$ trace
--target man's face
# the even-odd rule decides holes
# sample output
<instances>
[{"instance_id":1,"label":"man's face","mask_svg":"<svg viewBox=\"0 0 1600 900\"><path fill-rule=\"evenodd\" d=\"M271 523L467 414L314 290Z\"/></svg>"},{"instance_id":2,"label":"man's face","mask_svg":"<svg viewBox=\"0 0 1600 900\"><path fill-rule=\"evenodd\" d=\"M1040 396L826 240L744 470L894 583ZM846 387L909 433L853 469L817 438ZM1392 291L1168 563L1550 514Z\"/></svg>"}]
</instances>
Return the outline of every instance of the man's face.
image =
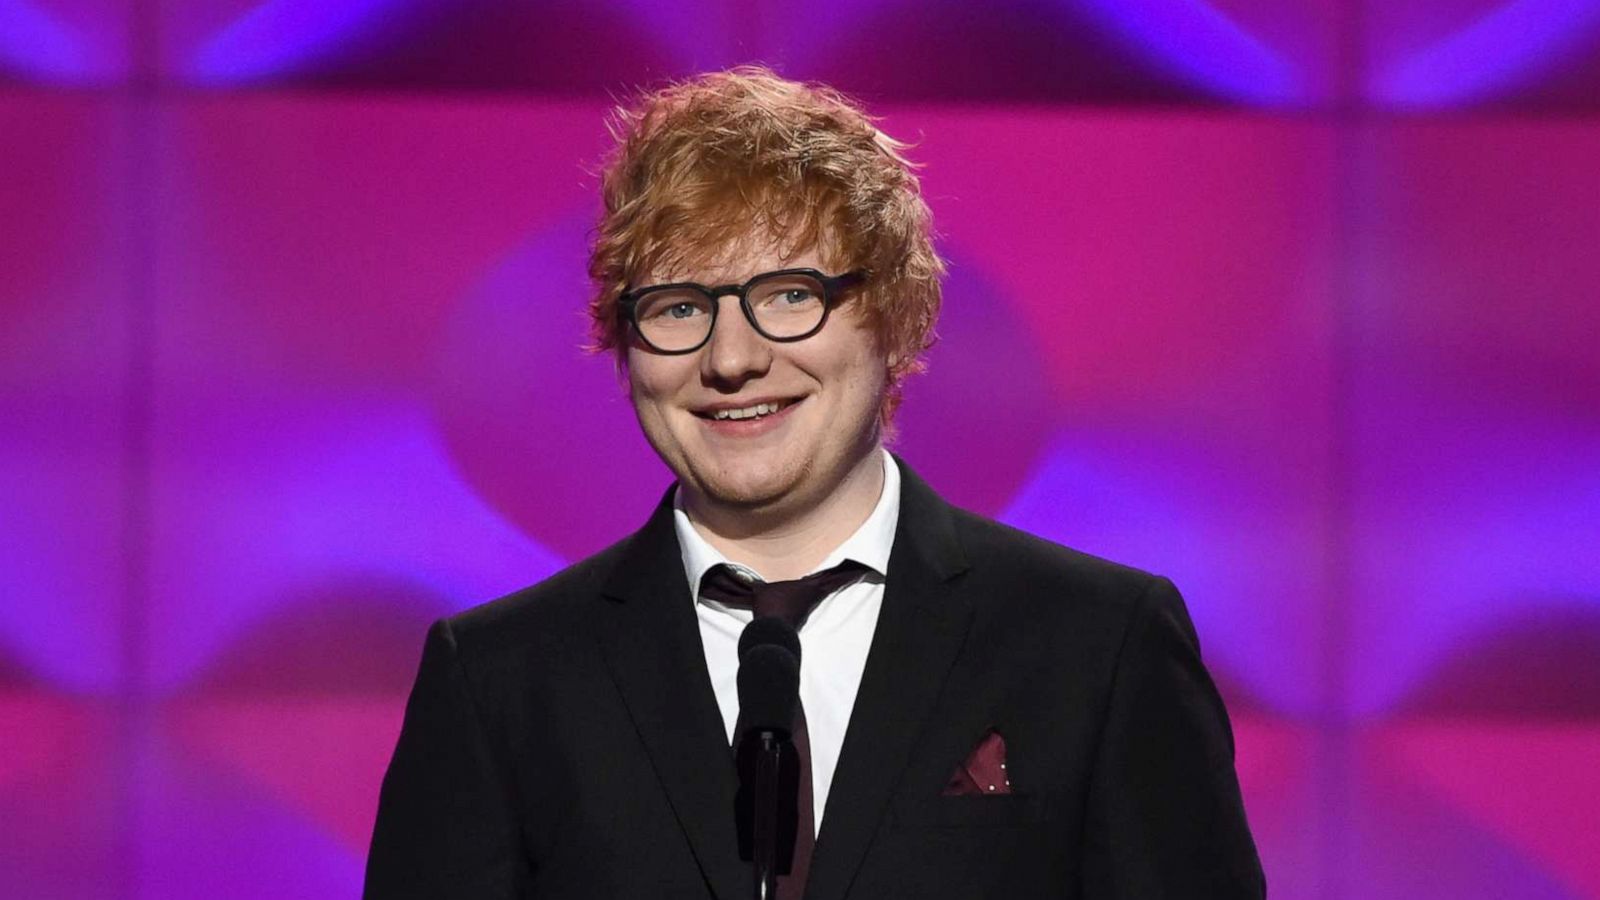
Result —
<instances>
[{"instance_id":1,"label":"man's face","mask_svg":"<svg viewBox=\"0 0 1600 900\"><path fill-rule=\"evenodd\" d=\"M711 339L697 351L680 355L660 355L634 342L627 351L631 400L648 441L697 502L767 512L804 511L818 507L879 443L878 415L887 384L887 361L874 336L860 318L857 304L847 302L834 308L820 332L792 344L769 341L754 330L739 308L737 297L723 295ZM835 276L815 250L785 258L775 249L730 254L730 260L703 270L663 273L645 283L690 280L709 285L740 283L759 273L785 268L809 267ZM716 418L718 411L747 410L762 404L776 404L777 411L742 419Z\"/></svg>"}]
</instances>

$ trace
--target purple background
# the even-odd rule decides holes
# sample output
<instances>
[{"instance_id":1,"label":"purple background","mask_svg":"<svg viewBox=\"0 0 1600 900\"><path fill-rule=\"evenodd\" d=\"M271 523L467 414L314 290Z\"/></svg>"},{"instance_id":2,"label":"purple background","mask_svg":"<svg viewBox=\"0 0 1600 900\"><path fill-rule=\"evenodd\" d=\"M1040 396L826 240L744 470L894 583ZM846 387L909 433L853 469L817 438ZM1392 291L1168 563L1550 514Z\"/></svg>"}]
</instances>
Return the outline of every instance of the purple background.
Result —
<instances>
[{"instance_id":1,"label":"purple background","mask_svg":"<svg viewBox=\"0 0 1600 900\"><path fill-rule=\"evenodd\" d=\"M899 451L954 500L1059 541L1171 575L1184 590L1234 714L1241 780L1274 895L1281 898L1600 898L1600 0L1069 0L654 3L650 0L509 4L452 0L0 0L0 892L9 898L354 897L378 790L427 621L534 581L636 526L668 479L641 440L607 361L581 355L584 252L608 98L634 84L759 59L792 76L825 79L865 98L916 150L952 269L941 342L904 408Z\"/></svg>"}]
</instances>

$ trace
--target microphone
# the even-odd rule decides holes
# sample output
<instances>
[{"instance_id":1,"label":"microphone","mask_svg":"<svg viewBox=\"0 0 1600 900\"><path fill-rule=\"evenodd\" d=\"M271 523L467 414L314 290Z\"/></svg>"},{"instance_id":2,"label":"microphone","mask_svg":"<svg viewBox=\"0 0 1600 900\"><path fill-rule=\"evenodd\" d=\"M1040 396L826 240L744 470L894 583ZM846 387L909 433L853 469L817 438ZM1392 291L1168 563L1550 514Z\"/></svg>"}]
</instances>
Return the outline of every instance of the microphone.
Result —
<instances>
[{"instance_id":1,"label":"microphone","mask_svg":"<svg viewBox=\"0 0 1600 900\"><path fill-rule=\"evenodd\" d=\"M772 731L787 739L791 736L795 708L798 698L799 662L795 655L777 644L761 644L741 655L740 666L737 677L740 717L742 727L741 742L750 739L755 732Z\"/></svg>"},{"instance_id":2,"label":"microphone","mask_svg":"<svg viewBox=\"0 0 1600 900\"><path fill-rule=\"evenodd\" d=\"M737 676L740 730L736 737L735 756L740 784L735 803L741 860L754 862L756 897L775 897L776 875L791 873L798 820L799 759L791 739L798 701L800 644L796 630L781 618L761 617L749 623L739 641L740 665Z\"/></svg>"},{"instance_id":3,"label":"microphone","mask_svg":"<svg viewBox=\"0 0 1600 900\"><path fill-rule=\"evenodd\" d=\"M798 663L801 657L801 645L797 631L783 619L776 616L767 616L754 619L742 632L738 644L738 656L742 660L746 652L757 646L765 644L773 644L781 647L793 655Z\"/></svg>"},{"instance_id":4,"label":"microphone","mask_svg":"<svg viewBox=\"0 0 1600 900\"><path fill-rule=\"evenodd\" d=\"M752 729L780 731L787 739L791 734L795 707L798 702L798 680L801 655L801 646L797 632L784 619L769 616L754 619L742 632L738 645L739 668L737 678L741 731L739 744Z\"/></svg>"},{"instance_id":5,"label":"microphone","mask_svg":"<svg viewBox=\"0 0 1600 900\"><path fill-rule=\"evenodd\" d=\"M792 734L792 725L798 698L798 686L801 646L797 631L781 618L769 616L754 619L742 632L737 646L740 665L737 675L740 732L736 737L736 748L741 748L753 732L768 731L779 733L787 740Z\"/></svg>"}]
</instances>

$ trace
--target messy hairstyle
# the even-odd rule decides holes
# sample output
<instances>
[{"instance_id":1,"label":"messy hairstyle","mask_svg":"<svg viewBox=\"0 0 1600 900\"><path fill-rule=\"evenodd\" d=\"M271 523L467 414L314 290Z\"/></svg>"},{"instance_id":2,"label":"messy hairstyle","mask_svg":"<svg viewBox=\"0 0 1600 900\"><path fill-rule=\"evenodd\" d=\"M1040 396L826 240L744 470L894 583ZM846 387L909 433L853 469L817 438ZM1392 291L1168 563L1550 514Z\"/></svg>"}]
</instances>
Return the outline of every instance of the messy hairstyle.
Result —
<instances>
[{"instance_id":1,"label":"messy hairstyle","mask_svg":"<svg viewBox=\"0 0 1600 900\"><path fill-rule=\"evenodd\" d=\"M629 327L619 309L619 296L649 276L714 264L760 240L787 256L815 248L835 271L863 270L868 278L848 296L890 360L889 389L881 415L886 424L899 400L902 378L921 369L921 354L932 345L945 266L932 245L931 218L904 144L883 133L855 103L829 87L786 80L763 67L740 67L693 78L643 96L634 106L616 109L610 124L616 146L601 170L603 209L588 268L596 289L589 306L594 348L625 354Z\"/></svg>"}]
</instances>

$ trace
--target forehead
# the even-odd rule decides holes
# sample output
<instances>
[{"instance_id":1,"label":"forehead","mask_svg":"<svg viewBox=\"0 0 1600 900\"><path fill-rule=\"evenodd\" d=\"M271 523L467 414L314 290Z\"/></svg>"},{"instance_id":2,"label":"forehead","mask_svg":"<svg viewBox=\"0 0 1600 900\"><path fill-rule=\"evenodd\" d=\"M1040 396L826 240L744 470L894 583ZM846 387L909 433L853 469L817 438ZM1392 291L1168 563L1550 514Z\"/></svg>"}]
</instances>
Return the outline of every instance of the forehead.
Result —
<instances>
[{"instance_id":1,"label":"forehead","mask_svg":"<svg viewBox=\"0 0 1600 900\"><path fill-rule=\"evenodd\" d=\"M685 264L662 275L659 281L691 281L709 285L741 283L761 273L790 268L812 268L827 273L828 267L816 250L786 255L775 253L758 253L724 256L698 264Z\"/></svg>"},{"instance_id":2,"label":"forehead","mask_svg":"<svg viewBox=\"0 0 1600 900\"><path fill-rule=\"evenodd\" d=\"M682 243L665 242L653 263L649 264L641 283L660 283L666 281L696 281L704 283L737 283L763 272L779 269L808 267L830 272L838 257L830 230L825 228L805 229L799 232L780 232L759 221L752 221L728 234L717 236L685 234Z\"/></svg>"}]
</instances>

